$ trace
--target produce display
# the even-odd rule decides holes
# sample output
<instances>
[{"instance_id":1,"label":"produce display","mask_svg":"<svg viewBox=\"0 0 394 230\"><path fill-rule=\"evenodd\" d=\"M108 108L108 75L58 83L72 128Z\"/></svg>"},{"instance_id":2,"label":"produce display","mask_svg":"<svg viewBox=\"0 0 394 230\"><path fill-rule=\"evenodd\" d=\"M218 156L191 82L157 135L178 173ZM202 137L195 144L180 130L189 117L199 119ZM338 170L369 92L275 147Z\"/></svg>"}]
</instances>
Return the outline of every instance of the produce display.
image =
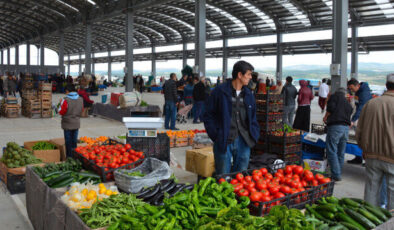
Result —
<instances>
[{"instance_id":1,"label":"produce display","mask_svg":"<svg viewBox=\"0 0 394 230\"><path fill-rule=\"evenodd\" d=\"M103 184L101 183L97 185L93 185L92 183L84 183L86 184L74 183L68 191L65 192L61 199L68 207L74 211L78 211L80 209L89 209L95 203L111 196L112 195L118 195L119 193L116 186L112 186L108 188Z\"/></svg>"},{"instance_id":2,"label":"produce display","mask_svg":"<svg viewBox=\"0 0 394 230\"><path fill-rule=\"evenodd\" d=\"M136 209L137 211L121 217L121 220L111 225L107 230L122 229L193 229L198 223L200 219L205 216L216 217L221 210L230 207L236 207L244 208L249 204L249 200L247 198L239 204L233 192L233 187L228 183L217 184L213 178L208 178L195 185L192 191L186 190L183 191L170 198L165 198L163 206L156 207L148 204Z\"/></svg>"},{"instance_id":3,"label":"produce display","mask_svg":"<svg viewBox=\"0 0 394 230\"><path fill-rule=\"evenodd\" d=\"M101 182L100 177L96 174L88 172L81 172L82 166L80 162L69 157L66 162L61 163L57 164L51 163L47 164L43 167L39 167L37 166L32 169L43 179L43 180L49 187L53 188L57 188L66 187L70 185L75 182L83 183L90 182L94 184Z\"/></svg>"},{"instance_id":4,"label":"produce display","mask_svg":"<svg viewBox=\"0 0 394 230\"><path fill-rule=\"evenodd\" d=\"M312 187L331 182L331 179L319 174L314 175L310 170L304 170L302 166L294 165L288 165L283 169L278 169L276 173L272 174L265 168L257 169L252 171L251 175L244 173L237 173L230 181L234 188L234 192L239 197L248 196L255 206L260 206L260 203L263 203L282 198L292 194L301 193L299 198L295 202L299 203L308 199L307 194L302 193L311 187ZM217 182L222 183L226 182L226 178L220 178ZM269 208L265 210L265 214L269 212ZM273 204L280 205L280 201Z\"/></svg>"},{"instance_id":5,"label":"produce display","mask_svg":"<svg viewBox=\"0 0 394 230\"><path fill-rule=\"evenodd\" d=\"M288 125L286 124L284 124L284 128L282 129L281 129L271 132L271 135L276 136L284 136L285 133L286 135L287 136L297 136L301 135L301 131L296 129L294 129Z\"/></svg>"},{"instance_id":6,"label":"produce display","mask_svg":"<svg viewBox=\"0 0 394 230\"><path fill-rule=\"evenodd\" d=\"M93 229L108 226L118 221L123 216L136 211L140 206L147 205L145 203L135 197L135 195L129 194L114 194L107 198L105 198L98 202L95 202L90 208L80 209L79 217L86 223L86 225Z\"/></svg>"},{"instance_id":7,"label":"produce display","mask_svg":"<svg viewBox=\"0 0 394 230\"><path fill-rule=\"evenodd\" d=\"M41 141L36 143L35 143L32 148L34 150L52 150L57 149L56 145L53 144L45 141Z\"/></svg>"},{"instance_id":8,"label":"produce display","mask_svg":"<svg viewBox=\"0 0 394 230\"><path fill-rule=\"evenodd\" d=\"M172 179L167 179L169 180L163 180L158 183L154 186L149 188L142 189L138 194L134 194L138 197L137 198L141 199L150 204L158 206L164 205L164 198L167 197L167 198L172 197L178 193L183 191L184 190L192 190L194 187L194 185L180 184L177 183L176 180Z\"/></svg>"},{"instance_id":9,"label":"produce display","mask_svg":"<svg viewBox=\"0 0 394 230\"><path fill-rule=\"evenodd\" d=\"M391 213L385 209L371 205L363 200L355 198L346 198L338 199L334 197L321 198L316 204L310 206L306 206L306 215L313 216L326 223L326 225L336 229L347 229L351 230L356 229L363 230L372 229L382 224L392 217Z\"/></svg>"},{"instance_id":10,"label":"produce display","mask_svg":"<svg viewBox=\"0 0 394 230\"><path fill-rule=\"evenodd\" d=\"M107 138L109 137L103 136L99 136L101 137L93 138L84 136L80 138L79 141L83 143L87 143L89 145L98 145L102 144L109 139Z\"/></svg>"},{"instance_id":11,"label":"produce display","mask_svg":"<svg viewBox=\"0 0 394 230\"><path fill-rule=\"evenodd\" d=\"M26 149L22 148L17 144L14 142L9 142L3 152L3 157L2 155L1 162L3 162L9 168L14 168L23 167L27 165L32 164L42 163L42 160L35 157L32 153L32 152Z\"/></svg>"}]
</instances>

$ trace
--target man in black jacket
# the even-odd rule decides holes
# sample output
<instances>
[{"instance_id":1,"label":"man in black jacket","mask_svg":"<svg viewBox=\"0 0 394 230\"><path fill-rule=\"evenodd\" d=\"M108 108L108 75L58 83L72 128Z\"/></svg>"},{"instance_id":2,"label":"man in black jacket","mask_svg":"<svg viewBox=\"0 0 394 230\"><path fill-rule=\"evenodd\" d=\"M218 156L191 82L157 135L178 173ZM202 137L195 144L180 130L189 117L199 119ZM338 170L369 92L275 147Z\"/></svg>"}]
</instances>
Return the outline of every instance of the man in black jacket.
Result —
<instances>
[{"instance_id":1,"label":"man in black jacket","mask_svg":"<svg viewBox=\"0 0 394 230\"><path fill-rule=\"evenodd\" d=\"M164 114L165 112L165 128L168 129L174 130L178 130L179 129L175 128L176 116L177 91L176 82L177 77L175 73L171 73L170 75L170 79L165 82L163 86L164 95L165 99Z\"/></svg>"},{"instance_id":2,"label":"man in black jacket","mask_svg":"<svg viewBox=\"0 0 394 230\"><path fill-rule=\"evenodd\" d=\"M194 86L193 93L193 97L195 109L195 114L194 118L193 123L196 124L200 123L203 119L202 120L203 116L204 105L206 97L206 92L205 94L206 89L205 84L205 77L202 77L198 83Z\"/></svg>"},{"instance_id":3,"label":"man in black jacket","mask_svg":"<svg viewBox=\"0 0 394 230\"><path fill-rule=\"evenodd\" d=\"M283 122L291 127L292 127L294 119L295 109L296 103L295 105L295 100L297 96L297 90L294 85L292 85L293 78L289 75L286 79L286 83L281 92L282 95L284 95L284 120Z\"/></svg>"},{"instance_id":4,"label":"man in black jacket","mask_svg":"<svg viewBox=\"0 0 394 230\"><path fill-rule=\"evenodd\" d=\"M341 176L342 169L344 162L344 155L348 138L349 128L351 124L350 118L353 110L349 102L347 101L346 96L347 91L343 88L339 88L334 94L330 96L327 105L327 111L323 121L327 124L328 128L326 139L326 147L328 160L331 170L332 179L336 181L341 181Z\"/></svg>"}]
</instances>

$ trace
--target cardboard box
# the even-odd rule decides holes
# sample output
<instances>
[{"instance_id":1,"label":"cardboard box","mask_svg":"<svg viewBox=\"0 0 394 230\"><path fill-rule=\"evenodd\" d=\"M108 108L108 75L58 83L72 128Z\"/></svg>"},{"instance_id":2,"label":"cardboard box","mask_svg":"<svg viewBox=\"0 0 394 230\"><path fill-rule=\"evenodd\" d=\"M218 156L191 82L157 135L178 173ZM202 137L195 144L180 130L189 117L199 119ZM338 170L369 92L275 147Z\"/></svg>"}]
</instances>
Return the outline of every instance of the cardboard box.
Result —
<instances>
[{"instance_id":1,"label":"cardboard box","mask_svg":"<svg viewBox=\"0 0 394 230\"><path fill-rule=\"evenodd\" d=\"M32 149L34 145L35 144L40 141L33 141L29 142L25 142L23 147L33 152L33 155L42 160L44 163L59 162L61 157L59 148L54 150L34 150ZM52 143L49 140L40 140L43 141L44 141Z\"/></svg>"},{"instance_id":2,"label":"cardboard box","mask_svg":"<svg viewBox=\"0 0 394 230\"><path fill-rule=\"evenodd\" d=\"M187 150L186 153L186 170L197 174L204 177L208 177L212 176L213 172L215 171L214 158L213 150L212 146L207 148L197 149Z\"/></svg>"},{"instance_id":3,"label":"cardboard box","mask_svg":"<svg viewBox=\"0 0 394 230\"><path fill-rule=\"evenodd\" d=\"M320 160L305 159L304 162L304 169L306 169L316 171L318 172L325 173L327 169L327 160L319 161Z\"/></svg>"}]
</instances>

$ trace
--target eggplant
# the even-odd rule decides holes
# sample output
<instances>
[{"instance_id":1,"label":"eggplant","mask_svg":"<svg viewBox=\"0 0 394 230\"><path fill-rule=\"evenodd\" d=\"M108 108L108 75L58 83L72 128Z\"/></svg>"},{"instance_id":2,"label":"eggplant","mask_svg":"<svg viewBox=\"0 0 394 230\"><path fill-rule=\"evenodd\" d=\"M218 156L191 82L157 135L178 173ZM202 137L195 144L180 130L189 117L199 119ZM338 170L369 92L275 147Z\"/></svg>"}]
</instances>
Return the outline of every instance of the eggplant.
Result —
<instances>
[{"instance_id":1,"label":"eggplant","mask_svg":"<svg viewBox=\"0 0 394 230\"><path fill-rule=\"evenodd\" d=\"M173 182L169 184L169 185L164 188L161 188L161 192L163 193L167 193L174 188L177 184L176 184L174 180Z\"/></svg>"},{"instance_id":2,"label":"eggplant","mask_svg":"<svg viewBox=\"0 0 394 230\"><path fill-rule=\"evenodd\" d=\"M173 188L170 192L169 190L169 197L172 197L184 189L186 186L185 184L177 184L174 189Z\"/></svg>"},{"instance_id":3,"label":"eggplant","mask_svg":"<svg viewBox=\"0 0 394 230\"><path fill-rule=\"evenodd\" d=\"M152 187L150 188L148 188L144 189L144 188L139 192L135 194L137 198L140 197L144 196L146 194L151 191Z\"/></svg>"},{"instance_id":4,"label":"eggplant","mask_svg":"<svg viewBox=\"0 0 394 230\"><path fill-rule=\"evenodd\" d=\"M137 196L137 198L142 199L148 199L156 195L160 189L161 185L160 187L160 184L156 184L150 191L149 189L149 192L143 195L139 196Z\"/></svg>"},{"instance_id":5,"label":"eggplant","mask_svg":"<svg viewBox=\"0 0 394 230\"><path fill-rule=\"evenodd\" d=\"M159 204L163 202L164 197L164 193L158 193L155 197L151 202L151 204L156 205L154 206L159 206Z\"/></svg>"},{"instance_id":6,"label":"eggplant","mask_svg":"<svg viewBox=\"0 0 394 230\"><path fill-rule=\"evenodd\" d=\"M165 195L159 191L155 194L155 195L146 199L144 199L145 202L150 204L154 204L152 203L159 197L163 195Z\"/></svg>"},{"instance_id":7,"label":"eggplant","mask_svg":"<svg viewBox=\"0 0 394 230\"><path fill-rule=\"evenodd\" d=\"M160 182L161 186L161 190L164 190L169 186L174 183L175 183L174 180L163 180Z\"/></svg>"},{"instance_id":8,"label":"eggplant","mask_svg":"<svg viewBox=\"0 0 394 230\"><path fill-rule=\"evenodd\" d=\"M187 189L188 190L192 190L194 187L194 185L193 184L185 186L183 190Z\"/></svg>"}]
</instances>

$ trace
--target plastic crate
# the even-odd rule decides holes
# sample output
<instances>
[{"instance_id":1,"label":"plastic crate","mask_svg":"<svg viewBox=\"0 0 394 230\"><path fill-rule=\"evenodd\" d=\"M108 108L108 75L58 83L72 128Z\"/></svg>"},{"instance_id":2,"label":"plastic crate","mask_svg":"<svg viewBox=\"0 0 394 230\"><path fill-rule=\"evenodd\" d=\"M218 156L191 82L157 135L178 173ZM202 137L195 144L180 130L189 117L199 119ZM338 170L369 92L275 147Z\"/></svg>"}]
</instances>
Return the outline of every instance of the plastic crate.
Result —
<instances>
[{"instance_id":1,"label":"plastic crate","mask_svg":"<svg viewBox=\"0 0 394 230\"><path fill-rule=\"evenodd\" d=\"M260 127L260 131L265 135L266 133L280 129L284 128L283 127L283 124L281 122L277 123L278 122L269 122L267 126L265 122L259 122Z\"/></svg>"},{"instance_id":2,"label":"plastic crate","mask_svg":"<svg viewBox=\"0 0 394 230\"><path fill-rule=\"evenodd\" d=\"M328 197L333 195L334 188L335 182L333 181L330 182L325 184L319 185L315 187L311 187L313 188L313 192L312 203L314 203L318 200L323 197Z\"/></svg>"},{"instance_id":3,"label":"plastic crate","mask_svg":"<svg viewBox=\"0 0 394 230\"><path fill-rule=\"evenodd\" d=\"M317 153L313 153L302 151L302 157L303 161L305 159L310 159L314 160L323 161L324 159L324 154Z\"/></svg>"},{"instance_id":4,"label":"plastic crate","mask_svg":"<svg viewBox=\"0 0 394 230\"><path fill-rule=\"evenodd\" d=\"M283 154L298 153L302 151L302 144L300 143L296 144L289 144L285 145L277 144L271 144L270 152L278 154Z\"/></svg>"},{"instance_id":5,"label":"plastic crate","mask_svg":"<svg viewBox=\"0 0 394 230\"><path fill-rule=\"evenodd\" d=\"M143 157L143 158L138 160L138 161L128 164L125 165L115 169L110 168L106 169L107 168L98 166L93 160L89 160L74 150L72 152L74 160L75 159L79 159L82 163L84 168L88 170L93 171L98 174L101 178L103 182L113 181L114 180L114 176L113 174L115 170L120 169L130 169L134 168L139 165L144 161L146 156L144 152ZM110 139L109 139L102 144L104 145L110 145L123 144L114 140Z\"/></svg>"},{"instance_id":6,"label":"plastic crate","mask_svg":"<svg viewBox=\"0 0 394 230\"><path fill-rule=\"evenodd\" d=\"M302 145L302 151L308 152L310 153L324 155L325 153L325 148L322 148L317 146L304 143Z\"/></svg>"},{"instance_id":7,"label":"plastic crate","mask_svg":"<svg viewBox=\"0 0 394 230\"><path fill-rule=\"evenodd\" d=\"M255 94L255 99L258 100L266 101L267 99L267 95L268 97L270 102L284 101L283 100L284 96L280 94Z\"/></svg>"},{"instance_id":8,"label":"plastic crate","mask_svg":"<svg viewBox=\"0 0 394 230\"><path fill-rule=\"evenodd\" d=\"M25 174L21 175L16 175L11 173L7 173L7 188L12 196L14 194L25 193L25 190L26 178Z\"/></svg>"},{"instance_id":9,"label":"plastic crate","mask_svg":"<svg viewBox=\"0 0 394 230\"><path fill-rule=\"evenodd\" d=\"M157 137L127 137L127 143L131 145L133 149L144 152L144 154L148 157L153 157L166 162L170 165L170 140L167 134L163 133L161 134L157 134Z\"/></svg>"},{"instance_id":10,"label":"plastic crate","mask_svg":"<svg viewBox=\"0 0 394 230\"><path fill-rule=\"evenodd\" d=\"M327 133L327 126L318 124L312 124L312 127L311 132L319 135L323 135L323 134Z\"/></svg>"},{"instance_id":11,"label":"plastic crate","mask_svg":"<svg viewBox=\"0 0 394 230\"><path fill-rule=\"evenodd\" d=\"M267 105L264 103L256 103L256 111L259 112L279 112L283 111L283 104L269 104L267 109Z\"/></svg>"},{"instance_id":12,"label":"plastic crate","mask_svg":"<svg viewBox=\"0 0 394 230\"><path fill-rule=\"evenodd\" d=\"M294 136L279 136L269 135L269 141L275 143L286 143L290 144L293 143L297 143L301 142L301 134Z\"/></svg>"},{"instance_id":13,"label":"plastic crate","mask_svg":"<svg viewBox=\"0 0 394 230\"><path fill-rule=\"evenodd\" d=\"M283 112L274 112L270 113L257 113L256 115L257 121L265 122L267 119L267 115L268 117L268 121L282 121L283 119Z\"/></svg>"}]
</instances>

